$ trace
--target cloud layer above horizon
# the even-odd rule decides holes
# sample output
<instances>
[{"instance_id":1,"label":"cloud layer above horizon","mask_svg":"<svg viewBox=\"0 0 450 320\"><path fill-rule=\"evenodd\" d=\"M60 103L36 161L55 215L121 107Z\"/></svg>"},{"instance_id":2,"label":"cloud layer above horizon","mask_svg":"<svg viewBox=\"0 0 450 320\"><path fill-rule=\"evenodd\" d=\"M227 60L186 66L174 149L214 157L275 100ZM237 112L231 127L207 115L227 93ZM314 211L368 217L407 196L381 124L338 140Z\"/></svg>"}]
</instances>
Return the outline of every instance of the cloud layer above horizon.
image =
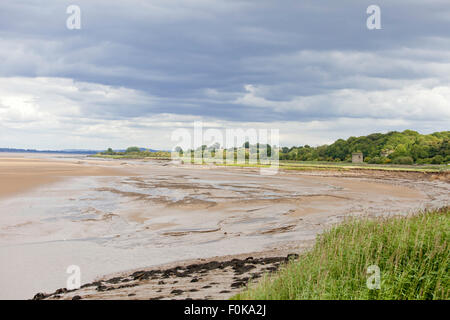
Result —
<instances>
[{"instance_id":1,"label":"cloud layer above horizon","mask_svg":"<svg viewBox=\"0 0 450 320\"><path fill-rule=\"evenodd\" d=\"M1 2L0 8L0 147L53 149L80 148L102 149L108 147L121 148L132 145L164 149L172 148L171 132L178 128L190 128L194 121L202 121L209 128L279 128L281 145L322 144L343 138L377 132L411 129L426 133L450 129L450 3L446 0L420 0L376 1L381 9L382 30L368 30L366 9L373 1L209 0L47 1L18 0ZM66 29L66 7L76 3L81 9L81 30Z\"/></svg>"}]
</instances>

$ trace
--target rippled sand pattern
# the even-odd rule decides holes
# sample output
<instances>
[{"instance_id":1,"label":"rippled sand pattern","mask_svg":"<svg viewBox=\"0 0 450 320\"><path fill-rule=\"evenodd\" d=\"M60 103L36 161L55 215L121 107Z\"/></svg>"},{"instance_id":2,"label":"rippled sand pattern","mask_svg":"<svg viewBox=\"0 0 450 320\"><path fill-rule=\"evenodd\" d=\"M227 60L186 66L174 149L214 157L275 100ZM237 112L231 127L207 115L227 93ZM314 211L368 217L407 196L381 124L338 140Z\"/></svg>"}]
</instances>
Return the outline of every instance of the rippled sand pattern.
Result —
<instances>
[{"instance_id":1,"label":"rippled sand pattern","mask_svg":"<svg viewBox=\"0 0 450 320\"><path fill-rule=\"evenodd\" d=\"M34 182L23 187L20 182L0 200L0 258L2 262L0 273L0 298L31 298L34 293L66 286L66 269L70 264L82 267L82 284L104 274L183 260L269 250L313 240L318 232L350 215L405 214L420 208L445 205L449 194L449 182L434 180L421 180L393 177L347 176L335 173L281 172L274 176L261 176L258 170L252 169L200 166L185 166L156 161L109 161L78 159L5 160L0 158L0 174L2 188L7 189L15 171L31 177Z\"/></svg>"}]
</instances>

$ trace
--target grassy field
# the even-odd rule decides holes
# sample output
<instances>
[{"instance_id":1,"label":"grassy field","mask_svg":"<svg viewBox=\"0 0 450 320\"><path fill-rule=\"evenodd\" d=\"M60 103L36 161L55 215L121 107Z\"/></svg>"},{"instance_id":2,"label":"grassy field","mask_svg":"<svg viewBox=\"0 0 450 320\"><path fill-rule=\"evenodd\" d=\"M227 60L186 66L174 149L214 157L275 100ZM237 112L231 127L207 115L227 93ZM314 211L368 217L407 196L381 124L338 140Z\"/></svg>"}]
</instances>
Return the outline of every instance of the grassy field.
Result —
<instances>
[{"instance_id":1,"label":"grassy field","mask_svg":"<svg viewBox=\"0 0 450 320\"><path fill-rule=\"evenodd\" d=\"M285 170L295 170L299 171L318 170L335 170L340 171L360 169L369 170L393 171L416 172L436 173L449 171L450 169L448 165L396 165L392 164L384 165L369 164L363 163L359 164L340 162L296 161L279 161L279 168ZM209 163L223 166L246 167L269 167L269 165L254 163L217 163L213 160L203 159L203 165ZM184 163L193 163L194 161L189 158L183 158ZM201 165L202 163L197 163Z\"/></svg>"},{"instance_id":2,"label":"grassy field","mask_svg":"<svg viewBox=\"0 0 450 320\"><path fill-rule=\"evenodd\" d=\"M97 154L93 155L90 155L90 157L98 158L113 159L141 159L143 160L147 159L152 160L150 159L165 160L171 160L170 156L164 155L151 155L143 156L138 154L134 154L114 155L108 155Z\"/></svg>"},{"instance_id":3,"label":"grassy field","mask_svg":"<svg viewBox=\"0 0 450 320\"><path fill-rule=\"evenodd\" d=\"M387 164L383 165L360 163L362 164L357 164L345 162L331 162L309 161L293 161L283 160L279 162L279 168L285 170L295 170L299 171L318 170L336 170L340 171L360 169L371 170L393 171L422 172L435 173L448 171L450 170L449 166L445 164L441 165L405 165ZM149 152L145 153L140 153L118 154L111 155L101 154L91 155L90 157L104 158L109 159L131 159L150 160L154 159L163 160L171 160L170 153L166 152ZM193 158L178 158L185 163L200 164L213 164L225 166L244 167L270 167L267 165L256 163L241 163L216 163L216 159L206 159L208 158L194 160Z\"/></svg>"},{"instance_id":4,"label":"grassy field","mask_svg":"<svg viewBox=\"0 0 450 320\"><path fill-rule=\"evenodd\" d=\"M316 168L326 168L355 169L383 170L398 171L407 171L430 172L441 172L449 170L449 166L445 165L408 165L386 164L382 165L374 164L370 164L364 163L358 164L342 162L312 162L286 161L280 161L280 167L284 168L285 167L295 170L297 168L311 167Z\"/></svg>"},{"instance_id":5,"label":"grassy field","mask_svg":"<svg viewBox=\"0 0 450 320\"><path fill-rule=\"evenodd\" d=\"M272 299L281 300L306 299L450 299L450 250L449 246L450 230L450 208L435 211L421 213L413 216L371 220L367 219L351 220L335 227L319 236L314 248L310 251L300 256L298 260L292 261L271 276L266 276L258 283L253 285L232 299ZM380 289L368 289L366 282L371 275L366 272L371 264L380 268Z\"/></svg>"}]
</instances>

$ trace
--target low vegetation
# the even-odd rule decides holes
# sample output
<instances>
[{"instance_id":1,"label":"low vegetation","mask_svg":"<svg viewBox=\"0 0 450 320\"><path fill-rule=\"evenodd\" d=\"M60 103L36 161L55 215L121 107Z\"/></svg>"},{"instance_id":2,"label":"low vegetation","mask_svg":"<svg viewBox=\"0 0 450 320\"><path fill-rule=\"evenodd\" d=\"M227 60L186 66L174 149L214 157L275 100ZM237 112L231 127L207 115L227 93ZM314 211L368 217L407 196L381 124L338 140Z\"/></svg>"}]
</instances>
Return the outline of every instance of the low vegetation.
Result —
<instances>
[{"instance_id":1,"label":"low vegetation","mask_svg":"<svg viewBox=\"0 0 450 320\"><path fill-rule=\"evenodd\" d=\"M117 159L140 159L149 158L166 159L170 159L170 152L162 151L152 151L148 149L144 149L137 147L129 147L123 151L115 151L110 148L103 152L94 155L94 157L108 158Z\"/></svg>"},{"instance_id":2,"label":"low vegetation","mask_svg":"<svg viewBox=\"0 0 450 320\"><path fill-rule=\"evenodd\" d=\"M270 163L271 158L278 157L281 165L286 169L299 170L328 168L329 169L342 169L352 163L352 153L357 152L362 152L365 161L355 166L370 169L377 169L388 170L392 168L396 170L405 169L409 171L446 171L446 166L450 161L450 131L437 132L432 134L423 135L411 130L406 130L402 132L376 133L367 136L357 137L351 137L346 140L340 139L329 145L324 145L316 147L304 146L279 148L268 144L251 144L247 141L240 147L225 149L221 147L219 143L215 143L210 146L203 145L194 150L192 149L184 150L179 147L174 148L178 155L178 159L188 163L223 163L227 165L257 166ZM122 151L113 151L111 148L94 156L96 157L141 159L150 158L171 159L171 152L163 151L154 151L137 147L130 147Z\"/></svg>"},{"instance_id":3,"label":"low vegetation","mask_svg":"<svg viewBox=\"0 0 450 320\"><path fill-rule=\"evenodd\" d=\"M258 283L254 284L232 299L279 299L283 300L302 299L450 299L450 250L449 246L450 234L450 208L442 209L410 216L381 219L353 219L335 227L319 236L313 249L291 262L271 276L267 276ZM380 289L368 289L367 279L373 276L367 273L368 268L373 265L378 266L380 271Z\"/></svg>"},{"instance_id":4,"label":"low vegetation","mask_svg":"<svg viewBox=\"0 0 450 320\"><path fill-rule=\"evenodd\" d=\"M441 173L448 172L450 169L447 165L403 165L389 164L383 165L360 163L356 164L348 163L340 163L312 161L279 161L279 168L283 170L306 171L335 171L358 170L395 171L402 172L411 172L434 173ZM269 167L271 166L259 163L222 163L224 164L214 163L217 165L244 167ZM202 164L206 164L214 161L209 161L205 160ZM189 162L189 157L183 160Z\"/></svg>"},{"instance_id":5,"label":"low vegetation","mask_svg":"<svg viewBox=\"0 0 450 320\"><path fill-rule=\"evenodd\" d=\"M406 130L402 132L393 131L385 134L377 133L359 137L351 137L346 140L339 139L330 145L324 145L316 147L311 147L307 145L289 148L285 147L281 149L280 156L280 160L315 161L341 161L350 162L353 152L362 152L364 156L364 161L371 164L401 164L405 165L416 164L442 164L450 162L450 131L436 132L432 134L424 135L412 130Z\"/></svg>"}]
</instances>

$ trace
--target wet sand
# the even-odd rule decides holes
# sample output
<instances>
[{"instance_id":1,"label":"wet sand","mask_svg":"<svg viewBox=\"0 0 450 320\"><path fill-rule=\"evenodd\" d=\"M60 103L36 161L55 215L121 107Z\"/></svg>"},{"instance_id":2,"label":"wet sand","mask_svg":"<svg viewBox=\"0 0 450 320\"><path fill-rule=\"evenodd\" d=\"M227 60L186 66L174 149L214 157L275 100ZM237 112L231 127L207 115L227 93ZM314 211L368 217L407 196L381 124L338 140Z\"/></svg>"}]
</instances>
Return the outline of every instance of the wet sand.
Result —
<instances>
[{"instance_id":1,"label":"wet sand","mask_svg":"<svg viewBox=\"0 0 450 320\"><path fill-rule=\"evenodd\" d=\"M421 209L448 205L449 183L446 178L417 174L355 171L343 172L311 172L280 171L276 176L261 176L258 169L249 168L178 165L166 161L96 160L85 158L57 158L6 160L0 155L0 175L30 178L26 183L18 183L14 190L2 178L0 185L5 192L0 200L0 259L2 263L0 271L0 298L32 298L36 292L51 292L66 286L68 265L79 265L82 271L81 284L95 283L79 292L56 294L57 298L71 298L76 295L85 298L220 298L226 298L240 288L236 283L252 278L252 272L261 275L265 268L276 269L287 254L300 252L311 245L318 233L349 216L407 214ZM190 282L197 273L178 279L176 273L169 273L165 281L155 272L147 279L129 279L134 272L147 272L151 270L166 270L179 266L199 263L226 261L227 274L214 263L217 268L209 268L199 281ZM244 260L250 255L254 258L276 257L280 259L265 267L263 261L243 264L251 269L236 275L234 258ZM120 284L114 279L119 274L124 283L134 285L117 289Z\"/></svg>"},{"instance_id":2,"label":"wet sand","mask_svg":"<svg viewBox=\"0 0 450 320\"><path fill-rule=\"evenodd\" d=\"M103 163L99 166L86 165L84 161L63 161L55 159L45 159L27 158L20 154L2 154L0 157L0 198L10 196L22 192L28 191L41 185L59 181L66 177L87 176L116 176L121 174L119 170Z\"/></svg>"},{"instance_id":3,"label":"wet sand","mask_svg":"<svg viewBox=\"0 0 450 320\"><path fill-rule=\"evenodd\" d=\"M288 260L298 258L298 253L287 253L287 248L276 250L210 258L178 262L154 268L137 269L122 273L113 274L85 284L79 290L68 290L64 288L60 288L51 293L37 293L32 299L37 300L45 299L50 300L111 299L137 299L141 300L186 299L227 299L232 295L239 293L248 283L254 283L267 274L274 272L284 265ZM296 252L301 252L313 243L305 244L303 248L295 247Z\"/></svg>"}]
</instances>

